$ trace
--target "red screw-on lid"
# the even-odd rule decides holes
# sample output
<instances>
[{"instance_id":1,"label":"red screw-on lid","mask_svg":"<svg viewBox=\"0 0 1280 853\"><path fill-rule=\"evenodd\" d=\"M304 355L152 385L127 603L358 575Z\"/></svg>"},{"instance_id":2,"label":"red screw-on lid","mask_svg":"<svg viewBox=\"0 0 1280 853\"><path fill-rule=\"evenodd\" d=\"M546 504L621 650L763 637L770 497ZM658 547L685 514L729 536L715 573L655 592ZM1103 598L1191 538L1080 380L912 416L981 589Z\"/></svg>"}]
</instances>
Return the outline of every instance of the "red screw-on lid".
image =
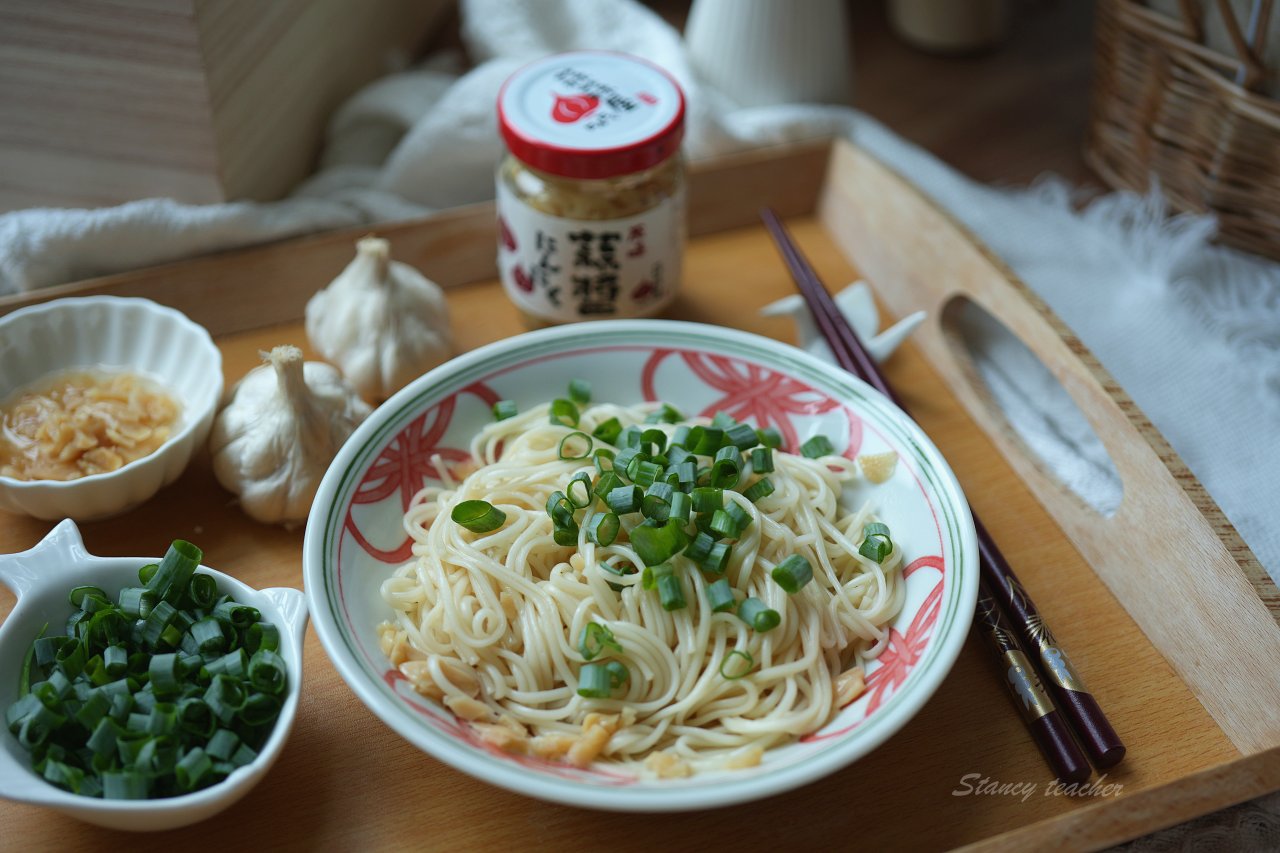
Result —
<instances>
[{"instance_id":1,"label":"red screw-on lid","mask_svg":"<svg viewBox=\"0 0 1280 853\"><path fill-rule=\"evenodd\" d=\"M568 178L603 179L653 168L677 153L682 139L685 103L681 88L667 72L644 60L622 53L586 51L555 55L536 61L516 72L505 82L498 96L498 122L504 139L513 156L535 169Z\"/></svg>"}]
</instances>

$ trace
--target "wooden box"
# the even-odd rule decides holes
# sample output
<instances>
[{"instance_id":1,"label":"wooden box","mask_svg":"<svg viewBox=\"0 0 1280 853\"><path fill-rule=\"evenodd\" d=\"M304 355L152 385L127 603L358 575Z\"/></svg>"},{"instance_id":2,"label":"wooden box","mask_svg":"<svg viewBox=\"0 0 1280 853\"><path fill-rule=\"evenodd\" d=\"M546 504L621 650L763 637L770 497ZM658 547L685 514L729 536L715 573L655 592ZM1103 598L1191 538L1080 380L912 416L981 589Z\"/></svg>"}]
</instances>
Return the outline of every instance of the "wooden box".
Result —
<instances>
[{"instance_id":1,"label":"wooden box","mask_svg":"<svg viewBox=\"0 0 1280 853\"><path fill-rule=\"evenodd\" d=\"M328 116L353 91L414 55L426 35L453 6L446 0L123 0L16 0L0 4L0 186L0 211L31 206L94 207L159 195L191 203L278 198L313 170Z\"/></svg>"}]
</instances>

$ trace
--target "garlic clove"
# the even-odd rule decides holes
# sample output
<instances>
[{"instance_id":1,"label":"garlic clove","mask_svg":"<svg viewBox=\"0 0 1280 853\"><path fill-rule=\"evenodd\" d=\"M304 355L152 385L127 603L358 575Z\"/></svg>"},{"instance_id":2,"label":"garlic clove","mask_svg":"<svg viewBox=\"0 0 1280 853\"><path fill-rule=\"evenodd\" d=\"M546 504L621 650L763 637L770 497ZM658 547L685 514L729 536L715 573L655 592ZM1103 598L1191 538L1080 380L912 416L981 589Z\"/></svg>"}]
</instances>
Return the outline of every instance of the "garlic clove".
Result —
<instances>
[{"instance_id":1,"label":"garlic clove","mask_svg":"<svg viewBox=\"0 0 1280 853\"><path fill-rule=\"evenodd\" d=\"M238 495L244 511L258 521L293 523L305 520L322 476L346 438L371 411L332 365L304 361L300 348L285 345L263 354L265 364L250 371L233 389L229 401L216 418L210 441L215 476L224 487Z\"/></svg>"},{"instance_id":2,"label":"garlic clove","mask_svg":"<svg viewBox=\"0 0 1280 853\"><path fill-rule=\"evenodd\" d=\"M372 400L383 399L451 356L453 350L447 302L440 287L409 265L391 260L389 243L383 238L367 237L357 241L356 256L335 280L314 295L306 307L306 329L309 340L320 355L337 366L361 395Z\"/></svg>"},{"instance_id":3,"label":"garlic clove","mask_svg":"<svg viewBox=\"0 0 1280 853\"><path fill-rule=\"evenodd\" d=\"M390 244L388 240L371 236L367 236L357 241L357 259L372 266L371 280L377 284L385 286L387 280L389 276L391 260L390 253Z\"/></svg>"}]
</instances>

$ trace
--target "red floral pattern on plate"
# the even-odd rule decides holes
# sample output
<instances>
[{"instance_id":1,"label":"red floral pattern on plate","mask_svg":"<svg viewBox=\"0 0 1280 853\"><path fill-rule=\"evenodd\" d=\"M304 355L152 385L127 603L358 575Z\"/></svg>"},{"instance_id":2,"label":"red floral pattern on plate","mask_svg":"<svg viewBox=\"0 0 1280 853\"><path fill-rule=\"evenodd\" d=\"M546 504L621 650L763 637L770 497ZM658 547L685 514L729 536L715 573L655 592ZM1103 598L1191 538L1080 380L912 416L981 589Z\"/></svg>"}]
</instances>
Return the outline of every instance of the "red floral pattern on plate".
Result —
<instances>
[{"instance_id":1,"label":"red floral pattern on plate","mask_svg":"<svg viewBox=\"0 0 1280 853\"><path fill-rule=\"evenodd\" d=\"M902 685L927 648L940 614L945 582L945 564L941 556L927 556L916 559L903 569L904 580L923 567L937 570L940 575L938 582L920 606L905 635L890 627L889 643L877 659L878 666L867 675L866 683L869 699L861 719L846 727L830 732L819 731L802 738L802 742L811 742L837 737L851 731L872 715L890 695Z\"/></svg>"},{"instance_id":2,"label":"red floral pattern on plate","mask_svg":"<svg viewBox=\"0 0 1280 853\"><path fill-rule=\"evenodd\" d=\"M721 355L686 350L656 349L645 364L642 373L642 391L647 402L662 399L655 389L655 376L661 363L671 355L678 354L690 371L707 386L721 393L721 397L705 407L699 414L708 417L722 411L741 421L751 421L759 428L776 427L783 436L783 449L798 448L800 441L792 419L794 415L822 414L842 407L840 403L795 378L755 363ZM849 426L849 439L843 455L853 459L860 447L862 439L862 421L856 414L845 408Z\"/></svg>"},{"instance_id":3,"label":"red floral pattern on plate","mask_svg":"<svg viewBox=\"0 0 1280 853\"><path fill-rule=\"evenodd\" d=\"M414 419L390 441L364 475L355 492L345 518L345 529L369 555L384 563L402 563L412 555L412 541L407 535L397 547L384 550L371 543L361 531L355 521L352 511L355 505L376 504L399 492L402 510L407 509L414 494L430 479L441 479L443 475L431 459L437 455L445 462L457 464L471 461L470 451L438 445L448 428L461 394L474 394L490 407L499 400L498 394L482 382L478 382L446 398Z\"/></svg>"},{"instance_id":4,"label":"red floral pattern on plate","mask_svg":"<svg viewBox=\"0 0 1280 853\"><path fill-rule=\"evenodd\" d=\"M874 712L885 698L902 684L927 647L939 614L944 582L940 579L916 614L905 635L891 628L888 646L879 658L881 666L868 675L867 682L870 698L867 709L868 716Z\"/></svg>"}]
</instances>

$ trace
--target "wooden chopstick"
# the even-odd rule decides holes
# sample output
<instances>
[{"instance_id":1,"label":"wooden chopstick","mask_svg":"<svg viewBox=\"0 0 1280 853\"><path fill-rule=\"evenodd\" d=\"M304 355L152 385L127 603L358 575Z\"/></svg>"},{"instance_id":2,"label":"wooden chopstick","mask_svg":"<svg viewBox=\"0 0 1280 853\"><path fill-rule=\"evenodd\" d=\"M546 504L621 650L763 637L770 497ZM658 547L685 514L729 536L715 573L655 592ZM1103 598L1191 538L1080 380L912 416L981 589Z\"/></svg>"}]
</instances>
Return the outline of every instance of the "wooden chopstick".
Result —
<instances>
[{"instance_id":1,"label":"wooden chopstick","mask_svg":"<svg viewBox=\"0 0 1280 853\"><path fill-rule=\"evenodd\" d=\"M999 636L1003 633L1016 640L1015 632L1002 631L1001 610L1010 615L1025 645L1037 652L1050 692L1060 708L1037 718L1044 723L1032 726L1032 732L1054 771L1067 782L1067 774L1078 773L1082 764L1085 779L1089 768L1068 734L1064 717L1098 769L1110 768L1124 759L1125 749L1094 697L1090 694L995 543L975 513L981 571L980 618L1004 656L1021 648L1006 648ZM760 213L839 365L860 377L906 412L904 405L839 310L820 279L771 209ZM981 599L999 604L984 612Z\"/></svg>"},{"instance_id":2,"label":"wooden chopstick","mask_svg":"<svg viewBox=\"0 0 1280 853\"><path fill-rule=\"evenodd\" d=\"M1004 683L1028 730L1057 778L1066 783L1084 782L1092 774L1089 764L1073 738L1071 728L1046 691L1035 666L1031 662L984 579L980 578L975 627L989 642Z\"/></svg>"}]
</instances>

